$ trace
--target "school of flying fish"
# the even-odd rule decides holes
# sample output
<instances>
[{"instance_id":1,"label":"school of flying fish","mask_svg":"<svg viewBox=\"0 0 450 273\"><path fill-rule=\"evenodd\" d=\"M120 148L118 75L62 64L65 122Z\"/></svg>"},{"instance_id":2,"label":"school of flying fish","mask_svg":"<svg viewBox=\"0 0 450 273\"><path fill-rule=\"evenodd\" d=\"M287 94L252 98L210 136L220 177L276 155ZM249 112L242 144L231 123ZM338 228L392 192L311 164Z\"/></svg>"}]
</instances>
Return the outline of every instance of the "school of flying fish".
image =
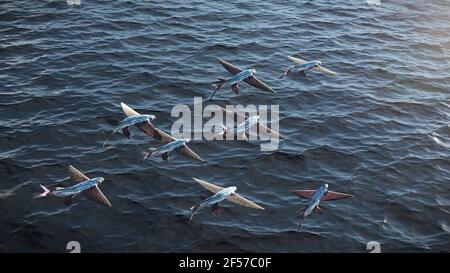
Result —
<instances>
[{"instance_id":1,"label":"school of flying fish","mask_svg":"<svg viewBox=\"0 0 450 273\"><path fill-rule=\"evenodd\" d=\"M187 146L191 139L185 138L178 139L159 129L151 122L158 117L148 114L140 114L121 101L121 107L125 116L113 129L102 145L103 148L114 134L121 131L125 137L132 140L130 128L135 126L147 136L162 142L162 146L146 149L142 162L147 162L149 158L160 157L166 162L170 160L169 153L175 152L196 161L205 162L205 160ZM68 170L70 178L77 184L67 187L56 186L52 188L48 186L40 185L44 192L34 195L33 198L55 197L62 200L65 205L70 205L76 196L82 194L91 200L107 207L113 207L109 201L99 188L100 184L105 181L103 177L89 178L70 164ZM223 187L192 177L195 182L214 195L207 197L201 196L201 202L191 207L191 213L189 223L193 220L194 215L204 208L210 206L213 214L218 216L220 211L220 202L227 201L245 207L260 210L266 210L263 207L238 194L236 186ZM213 92L208 100L212 100L217 91L229 86L236 96L240 93L239 84L244 82L254 87L267 92L276 93L274 89L256 77L256 72L255 68L243 69L221 59L217 60L232 76L228 78L220 77L218 81L212 83ZM324 184L315 190L290 190L294 194L309 201L305 207L299 210L299 231L306 217L313 212L324 213L319 206L321 201L328 201L346 199L353 195L328 190L328 184ZM215 135L220 136L231 131L234 135L239 136L248 141L247 134L256 127L256 132L263 130L267 133L282 139L286 139L286 137L262 124L258 115L247 117L237 112L233 112L219 107L225 114L233 116L235 121L244 119L244 121L233 128L228 128L222 124L223 131ZM322 62L318 60L307 61L290 55L288 59L295 64L285 68L279 79L292 75L297 74L307 77L306 72L310 70L321 72L330 75L337 75L337 73L322 66Z\"/></svg>"}]
</instances>

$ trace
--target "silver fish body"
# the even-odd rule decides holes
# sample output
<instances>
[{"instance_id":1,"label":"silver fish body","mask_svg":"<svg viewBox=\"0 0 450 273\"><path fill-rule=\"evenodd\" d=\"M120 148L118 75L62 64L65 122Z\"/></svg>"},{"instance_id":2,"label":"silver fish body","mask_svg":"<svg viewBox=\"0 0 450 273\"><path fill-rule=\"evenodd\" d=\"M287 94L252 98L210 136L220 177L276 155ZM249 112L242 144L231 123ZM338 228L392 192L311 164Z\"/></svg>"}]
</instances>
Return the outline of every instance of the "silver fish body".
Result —
<instances>
[{"instance_id":1,"label":"silver fish body","mask_svg":"<svg viewBox=\"0 0 450 273\"><path fill-rule=\"evenodd\" d=\"M218 82L212 85L215 87L213 94L212 94L209 99L211 100L215 94L217 90L222 89L220 88L231 86L232 91L238 95L239 91L238 84L243 81L247 80L249 78L253 77L257 70L253 69L246 69L248 70L243 70L232 77L228 79L220 78Z\"/></svg>"},{"instance_id":2,"label":"silver fish body","mask_svg":"<svg viewBox=\"0 0 450 273\"><path fill-rule=\"evenodd\" d=\"M152 120L156 118L154 115L150 115L145 114L141 115L136 115L128 117L119 122L116 126L113 131L113 133L115 133L120 130L127 127L138 124L143 122Z\"/></svg>"},{"instance_id":3,"label":"silver fish body","mask_svg":"<svg viewBox=\"0 0 450 273\"><path fill-rule=\"evenodd\" d=\"M98 177L96 178L92 178L72 186L62 189L58 189L54 190L49 193L51 195L59 198L63 198L69 196L74 196L84 191L96 186L100 184L104 181L104 177Z\"/></svg>"},{"instance_id":4,"label":"silver fish body","mask_svg":"<svg viewBox=\"0 0 450 273\"><path fill-rule=\"evenodd\" d=\"M119 122L113 130L113 131L107 138L103 143L103 147L106 145L107 141L111 138L113 134L122 129L123 132L126 137L131 138L131 133L129 129L130 126L139 124L145 122L149 122L150 124L150 120L157 118L153 115L142 114L140 114L136 115L130 116L126 118Z\"/></svg>"},{"instance_id":5,"label":"silver fish body","mask_svg":"<svg viewBox=\"0 0 450 273\"><path fill-rule=\"evenodd\" d=\"M317 190L316 191L312 197L304 213L304 216L302 217L305 217L311 214L314 210L316 208L319 206L321 200L328 190L328 184L326 184L322 186Z\"/></svg>"},{"instance_id":6,"label":"silver fish body","mask_svg":"<svg viewBox=\"0 0 450 273\"><path fill-rule=\"evenodd\" d=\"M306 71L321 65L321 62L319 61L313 60L315 61L310 61L303 64L295 65L290 68L294 73L298 73Z\"/></svg>"},{"instance_id":7,"label":"silver fish body","mask_svg":"<svg viewBox=\"0 0 450 273\"><path fill-rule=\"evenodd\" d=\"M248 118L242 123L237 126L235 132L236 130L236 134L244 133L247 131L259 122L259 115L255 115Z\"/></svg>"},{"instance_id":8,"label":"silver fish body","mask_svg":"<svg viewBox=\"0 0 450 273\"><path fill-rule=\"evenodd\" d=\"M325 184L315 191L309 202L302 215L301 216L299 223L298 230L300 229L305 218L309 215L316 209L320 210L318 206L319 206L320 202L328 190L328 184Z\"/></svg>"},{"instance_id":9,"label":"silver fish body","mask_svg":"<svg viewBox=\"0 0 450 273\"><path fill-rule=\"evenodd\" d=\"M212 196L206 199L201 203L200 203L196 209L201 209L207 206L215 204L220 202L224 200L231 195L234 194L237 189L237 187L233 186L229 187L228 187L221 190Z\"/></svg>"},{"instance_id":10,"label":"silver fish body","mask_svg":"<svg viewBox=\"0 0 450 273\"><path fill-rule=\"evenodd\" d=\"M150 156L161 156L164 160L168 161L169 160L168 153L172 151L184 146L191 141L187 138L182 138L184 139L177 139L162 146L163 147L155 148L150 148L149 147L148 152L144 153L144 156L143 161L144 161Z\"/></svg>"},{"instance_id":11,"label":"silver fish body","mask_svg":"<svg viewBox=\"0 0 450 273\"><path fill-rule=\"evenodd\" d=\"M235 75L229 79L220 87L224 88L223 87L231 86L235 84L237 84L243 81L248 78L253 76L256 71L255 69L246 69L248 70L244 70L239 73Z\"/></svg>"},{"instance_id":12,"label":"silver fish body","mask_svg":"<svg viewBox=\"0 0 450 273\"><path fill-rule=\"evenodd\" d=\"M158 156L172 151L186 144L191 140L187 139L178 139L176 140L171 142L159 148L158 148L154 151L153 151L151 155L154 156Z\"/></svg>"}]
</instances>

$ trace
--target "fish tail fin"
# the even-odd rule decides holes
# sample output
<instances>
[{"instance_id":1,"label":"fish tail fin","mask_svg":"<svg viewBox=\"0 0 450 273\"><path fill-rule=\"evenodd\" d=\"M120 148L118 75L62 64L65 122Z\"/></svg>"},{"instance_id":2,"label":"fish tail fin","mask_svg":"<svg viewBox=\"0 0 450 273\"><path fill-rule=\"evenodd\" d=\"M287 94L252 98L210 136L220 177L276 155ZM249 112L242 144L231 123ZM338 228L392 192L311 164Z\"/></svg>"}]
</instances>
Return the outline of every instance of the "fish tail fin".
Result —
<instances>
[{"instance_id":1,"label":"fish tail fin","mask_svg":"<svg viewBox=\"0 0 450 273\"><path fill-rule=\"evenodd\" d=\"M299 221L299 223L297 231L299 231L300 230L304 220L304 217L302 216Z\"/></svg>"},{"instance_id":2,"label":"fish tail fin","mask_svg":"<svg viewBox=\"0 0 450 273\"><path fill-rule=\"evenodd\" d=\"M215 91L221 88L223 84L224 83L216 82L214 83L213 83L210 85L214 88L214 92Z\"/></svg>"},{"instance_id":3,"label":"fish tail fin","mask_svg":"<svg viewBox=\"0 0 450 273\"><path fill-rule=\"evenodd\" d=\"M35 196L32 197L34 198L42 198L48 196L48 195L50 192L50 190L44 186L42 185L39 186L45 191L43 193L35 195Z\"/></svg>"},{"instance_id":4,"label":"fish tail fin","mask_svg":"<svg viewBox=\"0 0 450 273\"><path fill-rule=\"evenodd\" d=\"M220 89L227 80L228 79L223 78L219 78L218 81L212 83L211 85L215 90Z\"/></svg>"},{"instance_id":5,"label":"fish tail fin","mask_svg":"<svg viewBox=\"0 0 450 273\"><path fill-rule=\"evenodd\" d=\"M289 74L290 70L290 68L285 68L282 75L278 78L281 79Z\"/></svg>"},{"instance_id":6,"label":"fish tail fin","mask_svg":"<svg viewBox=\"0 0 450 273\"><path fill-rule=\"evenodd\" d=\"M112 136L114 132L110 134L109 134L105 141L104 142L102 146L103 147L105 147L106 144Z\"/></svg>"},{"instance_id":7,"label":"fish tail fin","mask_svg":"<svg viewBox=\"0 0 450 273\"><path fill-rule=\"evenodd\" d=\"M143 163L156 149L157 148L149 148L148 147L147 152L143 152L143 156L144 156L142 160Z\"/></svg>"},{"instance_id":8,"label":"fish tail fin","mask_svg":"<svg viewBox=\"0 0 450 273\"><path fill-rule=\"evenodd\" d=\"M228 79L223 78L219 78L219 80L211 84L211 85L214 89L214 91L212 95L210 96L209 100L213 100L212 99L216 92L218 90L224 85L227 80Z\"/></svg>"},{"instance_id":9,"label":"fish tail fin","mask_svg":"<svg viewBox=\"0 0 450 273\"><path fill-rule=\"evenodd\" d=\"M213 84L214 89L215 88L212 95L210 96L209 100L213 100L212 99L215 94L217 90L221 88L222 84L218 85L220 84L215 85L217 84Z\"/></svg>"},{"instance_id":10,"label":"fish tail fin","mask_svg":"<svg viewBox=\"0 0 450 273\"><path fill-rule=\"evenodd\" d=\"M189 223L191 223L193 219L194 215L194 214L199 207L201 206L198 205L194 205L196 206L193 206L189 209L191 209L191 215L189 221Z\"/></svg>"},{"instance_id":11,"label":"fish tail fin","mask_svg":"<svg viewBox=\"0 0 450 273\"><path fill-rule=\"evenodd\" d=\"M298 228L297 230L299 231L303 223L305 216L304 212L305 212L306 207L300 209L297 211L301 214L299 218L299 223Z\"/></svg>"}]
</instances>

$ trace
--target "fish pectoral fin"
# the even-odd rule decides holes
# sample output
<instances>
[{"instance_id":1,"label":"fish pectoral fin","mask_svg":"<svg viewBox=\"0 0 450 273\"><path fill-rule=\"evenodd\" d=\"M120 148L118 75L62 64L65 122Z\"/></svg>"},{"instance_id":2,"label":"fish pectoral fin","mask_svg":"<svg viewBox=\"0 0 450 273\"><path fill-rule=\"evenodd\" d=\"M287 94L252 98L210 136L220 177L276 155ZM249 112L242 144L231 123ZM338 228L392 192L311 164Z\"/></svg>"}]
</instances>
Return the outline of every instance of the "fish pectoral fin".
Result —
<instances>
[{"instance_id":1,"label":"fish pectoral fin","mask_svg":"<svg viewBox=\"0 0 450 273\"><path fill-rule=\"evenodd\" d=\"M319 207L317 206L314 210L314 212L321 214L323 214L323 210Z\"/></svg>"},{"instance_id":2,"label":"fish pectoral fin","mask_svg":"<svg viewBox=\"0 0 450 273\"><path fill-rule=\"evenodd\" d=\"M62 198L64 205L69 206L71 204L72 204L74 196L75 195L69 195L71 196L67 196L63 198Z\"/></svg>"},{"instance_id":3,"label":"fish pectoral fin","mask_svg":"<svg viewBox=\"0 0 450 273\"><path fill-rule=\"evenodd\" d=\"M329 191L327 191L324 195L321 201L328 201L339 200L348 198L352 197L352 195L344 193Z\"/></svg>"},{"instance_id":4,"label":"fish pectoral fin","mask_svg":"<svg viewBox=\"0 0 450 273\"><path fill-rule=\"evenodd\" d=\"M276 93L276 91L271 87L254 76L253 76L246 78L244 81L249 84L259 89L267 91L274 93Z\"/></svg>"},{"instance_id":5,"label":"fish pectoral fin","mask_svg":"<svg viewBox=\"0 0 450 273\"><path fill-rule=\"evenodd\" d=\"M239 88L238 84L235 84L231 86L231 90L237 95L239 94Z\"/></svg>"},{"instance_id":6,"label":"fish pectoral fin","mask_svg":"<svg viewBox=\"0 0 450 273\"><path fill-rule=\"evenodd\" d=\"M78 183L81 182L88 180L89 178L80 171L73 166L71 165L69 165L68 170L69 176L70 174L71 179Z\"/></svg>"},{"instance_id":7,"label":"fish pectoral fin","mask_svg":"<svg viewBox=\"0 0 450 273\"><path fill-rule=\"evenodd\" d=\"M339 74L326 68L320 65L319 65L316 67L312 69L320 72L323 72L330 75L337 75Z\"/></svg>"},{"instance_id":8,"label":"fish pectoral fin","mask_svg":"<svg viewBox=\"0 0 450 273\"><path fill-rule=\"evenodd\" d=\"M207 182L203 180L198 179L194 177L192 178L204 188L209 191L215 194L216 193L223 189L223 188L213 184Z\"/></svg>"},{"instance_id":9,"label":"fish pectoral fin","mask_svg":"<svg viewBox=\"0 0 450 273\"><path fill-rule=\"evenodd\" d=\"M109 201L99 188L97 185L84 191L83 192L83 193L86 197L92 201L96 202L103 205L107 207L112 207L111 203Z\"/></svg>"},{"instance_id":10,"label":"fish pectoral fin","mask_svg":"<svg viewBox=\"0 0 450 273\"><path fill-rule=\"evenodd\" d=\"M220 214L220 208L219 203L216 203L212 205L211 212L214 214L212 215L219 216Z\"/></svg>"},{"instance_id":11,"label":"fish pectoral fin","mask_svg":"<svg viewBox=\"0 0 450 273\"><path fill-rule=\"evenodd\" d=\"M163 153L162 155L161 153L161 158L166 161L169 161L169 157L168 153Z\"/></svg>"},{"instance_id":12,"label":"fish pectoral fin","mask_svg":"<svg viewBox=\"0 0 450 273\"><path fill-rule=\"evenodd\" d=\"M131 139L131 133L129 129L129 127L126 127L122 129L123 134L129 139Z\"/></svg>"}]
</instances>

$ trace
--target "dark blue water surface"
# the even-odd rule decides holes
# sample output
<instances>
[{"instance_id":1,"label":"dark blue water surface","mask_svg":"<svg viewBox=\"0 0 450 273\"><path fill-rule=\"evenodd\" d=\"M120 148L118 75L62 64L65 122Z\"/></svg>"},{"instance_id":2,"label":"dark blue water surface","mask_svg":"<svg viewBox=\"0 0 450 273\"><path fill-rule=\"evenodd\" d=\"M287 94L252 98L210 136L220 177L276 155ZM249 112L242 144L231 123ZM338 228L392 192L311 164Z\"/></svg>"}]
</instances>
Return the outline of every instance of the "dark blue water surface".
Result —
<instances>
[{"instance_id":1,"label":"dark blue water surface","mask_svg":"<svg viewBox=\"0 0 450 273\"><path fill-rule=\"evenodd\" d=\"M66 252L67 241L79 241L84 252L364 252L368 241L379 241L382 252L438 252L450 250L450 130L449 126L450 94L450 1L382 1L380 5L370 5L364 0L342 1L107 1L81 0L81 5L70 6L64 1L22 1L2 0L0 7L0 252ZM155 125L168 132L176 118L171 116L172 107L177 104L192 106L194 96L208 97L212 92L210 83L221 76L231 76L217 63L218 56L244 68L255 68L258 76L277 90L276 94L260 91L246 84L240 84L241 93L238 97L226 89L217 92L215 104L280 105L280 131L288 137L276 151L261 152L258 143L241 141L192 141L189 146L208 162L199 163L177 155L169 164L155 158L144 164L140 163L142 149L162 145L132 128L133 141L118 134L111 139L111 147L102 150L101 145L116 123L124 117L119 103L123 101L140 112L156 115ZM114 206L108 209L81 196L68 208L56 199L30 199L41 190L39 185L60 182L70 185L66 169L71 163L88 175L106 177L101 188ZM189 224L189 209L205 192L191 177L198 177L222 186L237 186L240 193L265 207L266 211L253 210L226 203L219 218L204 210ZM353 194L354 198L321 204L325 214L307 217L301 232L297 232L297 210L306 203L288 191L292 189L314 189L325 183L333 190ZM325 66L340 74L333 77L309 71L307 80L301 77L278 80L289 55L322 61Z\"/></svg>"}]
</instances>

